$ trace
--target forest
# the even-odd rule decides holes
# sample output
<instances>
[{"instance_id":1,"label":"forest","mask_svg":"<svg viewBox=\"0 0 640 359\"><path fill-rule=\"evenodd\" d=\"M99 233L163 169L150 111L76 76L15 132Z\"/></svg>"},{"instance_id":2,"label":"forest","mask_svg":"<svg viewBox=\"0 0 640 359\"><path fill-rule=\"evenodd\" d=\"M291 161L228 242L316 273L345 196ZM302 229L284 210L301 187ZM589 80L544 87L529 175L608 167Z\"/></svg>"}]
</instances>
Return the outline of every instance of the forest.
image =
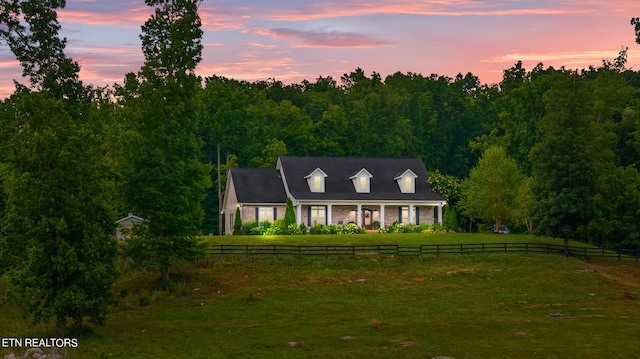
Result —
<instances>
[{"instance_id":1,"label":"forest","mask_svg":"<svg viewBox=\"0 0 640 359\"><path fill-rule=\"evenodd\" d=\"M483 217L465 196L474 169L481 167L484 152L496 153L515 164L512 171L528 185L528 196L520 197L509 187L511 200L522 198L518 214L501 213L503 224L522 225L539 234L567 240L574 239L606 247L640 247L640 173L640 72L627 67L627 48L623 48L616 59L603 59L600 66L580 70L548 67L541 63L529 70L519 62L504 71L500 84L483 84L471 73L449 77L436 74L396 73L387 77L358 68L338 79L328 76L289 85L275 79L248 82L213 75L202 78L194 73L201 56L201 21L197 13L197 0L146 0L156 11L142 27L142 48L146 61L138 73L123 74L124 82L103 89L84 84L79 77L79 65L64 54L66 40L59 38L56 8L64 6L64 1L3 0L1 38L22 65L28 84L17 83L14 94L0 103L0 159L2 267L11 267L26 250L34 256L12 276L24 288L38 279L39 263L54 254L64 258L70 270L94 257L93 271L107 279L82 284L89 295L103 291L113 279L103 275L114 265L106 259L115 257L116 248L109 240L116 220L131 212L148 220L150 225L129 244L129 254L168 279L168 268L174 263L198 256L194 236L218 232L219 185L224 186L226 169L233 167L274 167L278 156L420 157L433 177L461 184L463 189L445 195L460 217ZM103 303L98 295L96 301L69 309L63 300L57 304L64 317L94 311L96 322L104 321ZM29 311L38 308L30 291L15 296ZM484 202L498 202L500 189L492 188ZM48 319L55 311L37 311L36 318ZM50 300L66 297L55 291Z\"/></svg>"}]
</instances>

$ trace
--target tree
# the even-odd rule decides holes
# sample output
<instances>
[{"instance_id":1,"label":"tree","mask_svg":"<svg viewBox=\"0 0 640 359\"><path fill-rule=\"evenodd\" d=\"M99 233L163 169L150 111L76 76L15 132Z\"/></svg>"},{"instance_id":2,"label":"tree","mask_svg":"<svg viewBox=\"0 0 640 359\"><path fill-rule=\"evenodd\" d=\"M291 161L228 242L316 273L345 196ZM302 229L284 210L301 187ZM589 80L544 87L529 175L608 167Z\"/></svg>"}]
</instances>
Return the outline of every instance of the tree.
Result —
<instances>
[{"instance_id":1,"label":"tree","mask_svg":"<svg viewBox=\"0 0 640 359\"><path fill-rule=\"evenodd\" d=\"M201 22L197 12L198 0L146 0L147 5L155 8L155 12L142 27L142 47L146 61L138 75L128 75L124 87L126 100L125 105L128 117L129 137L128 141L129 167L126 173L126 197L132 210L149 221L137 237L128 240L128 252L140 266L162 273L163 286L169 283L169 268L175 263L195 260L205 254L195 238L202 222L204 213L201 206L206 191L211 185L210 172L212 167L200 162L202 141L198 135L199 127L195 110L195 95L200 87L200 79L193 73L201 58Z\"/></svg>"},{"instance_id":2,"label":"tree","mask_svg":"<svg viewBox=\"0 0 640 359\"><path fill-rule=\"evenodd\" d=\"M633 25L635 27L636 43L640 44L640 18L638 17L631 19L631 25Z\"/></svg>"},{"instance_id":3,"label":"tree","mask_svg":"<svg viewBox=\"0 0 640 359\"><path fill-rule=\"evenodd\" d=\"M80 100L83 93L83 88L78 75L80 68L77 63L65 55L66 39L57 37L61 27L57 20L56 8L65 8L66 0L0 0L0 7L0 37L5 40L23 68L23 76L30 78L30 89L51 93L56 98L63 97L71 102ZM22 90L28 88L15 82L17 87Z\"/></svg>"},{"instance_id":4,"label":"tree","mask_svg":"<svg viewBox=\"0 0 640 359\"><path fill-rule=\"evenodd\" d=\"M536 224L535 230L537 234L563 239L566 248L570 239L589 241L589 225L599 216L601 196L601 174L606 172L605 163L612 161L611 150L606 143L607 139L599 128L590 112L593 107L593 100L582 79L575 73L565 73L544 96L546 112L542 119L541 128L542 140L535 145L530 154L532 165L532 191L534 198L533 217Z\"/></svg>"},{"instance_id":5,"label":"tree","mask_svg":"<svg viewBox=\"0 0 640 359\"><path fill-rule=\"evenodd\" d=\"M443 223L444 227L450 230L457 231L459 226L458 221L457 214L455 210L451 205L447 204L446 203L444 210L444 214Z\"/></svg>"},{"instance_id":6,"label":"tree","mask_svg":"<svg viewBox=\"0 0 640 359\"><path fill-rule=\"evenodd\" d=\"M453 205L457 204L461 196L461 181L457 177L450 175L445 175L441 173L437 170L430 172L428 180L432 190L437 194L446 200L449 204Z\"/></svg>"},{"instance_id":7,"label":"tree","mask_svg":"<svg viewBox=\"0 0 640 359\"><path fill-rule=\"evenodd\" d=\"M288 198L287 200L284 219L284 224L287 229L291 224L296 224L296 216L291 199L292 198Z\"/></svg>"},{"instance_id":8,"label":"tree","mask_svg":"<svg viewBox=\"0 0 640 359\"><path fill-rule=\"evenodd\" d=\"M241 235L242 233L242 220L241 216L240 209L241 208L237 207L235 213L235 217L233 229L233 235Z\"/></svg>"},{"instance_id":9,"label":"tree","mask_svg":"<svg viewBox=\"0 0 640 359\"><path fill-rule=\"evenodd\" d=\"M57 37L59 27L56 10L65 6L65 1L1 1L1 37L5 39L23 67L23 74L30 77L31 88L21 85L4 106L11 115L3 116L2 129L1 157L4 161L2 177L6 198L6 209L2 218L0 241L2 263L7 266L11 287L7 293L27 317L32 315L34 323L55 321L56 327L63 331L70 318L75 328L80 329L87 317L90 323L103 324L107 311L107 304L116 275L114 263L116 251L113 235L114 219L112 208L113 176L103 154L100 133L102 123L90 112L90 98L78 78L79 65L64 54L65 41Z\"/></svg>"},{"instance_id":10,"label":"tree","mask_svg":"<svg viewBox=\"0 0 640 359\"><path fill-rule=\"evenodd\" d=\"M514 160L507 156L506 151L501 147L494 146L486 149L476 167L471 170L469 177L464 184L460 204L470 217L479 218L489 221L494 220L497 228L504 222L515 219L517 211L516 199L522 176Z\"/></svg>"}]
</instances>

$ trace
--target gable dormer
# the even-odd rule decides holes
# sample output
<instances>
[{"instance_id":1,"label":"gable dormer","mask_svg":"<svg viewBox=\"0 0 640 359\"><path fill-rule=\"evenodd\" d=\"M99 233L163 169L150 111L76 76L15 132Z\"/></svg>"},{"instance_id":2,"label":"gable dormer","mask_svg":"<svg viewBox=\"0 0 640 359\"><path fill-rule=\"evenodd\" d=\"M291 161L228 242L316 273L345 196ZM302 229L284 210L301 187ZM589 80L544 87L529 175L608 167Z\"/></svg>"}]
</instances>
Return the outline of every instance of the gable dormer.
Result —
<instances>
[{"instance_id":1,"label":"gable dormer","mask_svg":"<svg viewBox=\"0 0 640 359\"><path fill-rule=\"evenodd\" d=\"M415 181L418 177L414 172L408 169L398 176L394 178L397 182L401 192L404 193L415 193Z\"/></svg>"},{"instance_id":2,"label":"gable dormer","mask_svg":"<svg viewBox=\"0 0 640 359\"><path fill-rule=\"evenodd\" d=\"M370 189L371 187L370 183L373 176L364 168L363 168L352 176L348 178L351 179L353 183L355 191L358 193L370 193Z\"/></svg>"},{"instance_id":3,"label":"gable dormer","mask_svg":"<svg viewBox=\"0 0 640 359\"><path fill-rule=\"evenodd\" d=\"M325 193L325 178L328 177L326 173L319 168L317 168L305 177L304 177L307 181L309 188L310 192L315 193Z\"/></svg>"}]
</instances>

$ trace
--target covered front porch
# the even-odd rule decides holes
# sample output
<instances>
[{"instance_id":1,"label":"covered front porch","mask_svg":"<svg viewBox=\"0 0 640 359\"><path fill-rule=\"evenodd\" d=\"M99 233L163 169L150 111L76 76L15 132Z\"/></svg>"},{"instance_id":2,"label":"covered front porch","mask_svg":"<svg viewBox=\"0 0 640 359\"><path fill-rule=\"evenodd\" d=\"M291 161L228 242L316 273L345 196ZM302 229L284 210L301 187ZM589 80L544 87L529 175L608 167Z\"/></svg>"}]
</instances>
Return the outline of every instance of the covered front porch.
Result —
<instances>
[{"instance_id":1,"label":"covered front porch","mask_svg":"<svg viewBox=\"0 0 640 359\"><path fill-rule=\"evenodd\" d=\"M384 228L396 222L407 224L419 224L423 223L432 224L437 223L442 224L442 217L444 202L364 202L360 203L346 202L324 202L298 201L295 205L298 225L303 223L307 226L321 225L344 224L352 222L365 229L374 229L379 226Z\"/></svg>"}]
</instances>

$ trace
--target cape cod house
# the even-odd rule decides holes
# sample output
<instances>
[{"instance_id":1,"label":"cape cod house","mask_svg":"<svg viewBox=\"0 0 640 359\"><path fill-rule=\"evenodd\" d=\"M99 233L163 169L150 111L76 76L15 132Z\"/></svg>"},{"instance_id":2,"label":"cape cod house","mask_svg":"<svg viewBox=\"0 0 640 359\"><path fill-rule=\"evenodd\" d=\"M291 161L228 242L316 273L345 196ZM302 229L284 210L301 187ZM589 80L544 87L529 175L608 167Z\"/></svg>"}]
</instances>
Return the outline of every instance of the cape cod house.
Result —
<instances>
[{"instance_id":1,"label":"cape cod house","mask_svg":"<svg viewBox=\"0 0 640 359\"><path fill-rule=\"evenodd\" d=\"M351 222L368 229L377 224L384 227L396 222L416 224L442 222L442 209L446 201L432 191L428 183L428 173L421 159L326 157L301 157L283 156L278 158L276 169L258 169L236 168L229 169L223 205L226 235L232 233L235 217L236 208L240 208L242 223L252 220L272 222L276 219L284 217L287 199L291 197L296 213L296 221L311 226L317 224L345 224Z\"/></svg>"}]
</instances>

